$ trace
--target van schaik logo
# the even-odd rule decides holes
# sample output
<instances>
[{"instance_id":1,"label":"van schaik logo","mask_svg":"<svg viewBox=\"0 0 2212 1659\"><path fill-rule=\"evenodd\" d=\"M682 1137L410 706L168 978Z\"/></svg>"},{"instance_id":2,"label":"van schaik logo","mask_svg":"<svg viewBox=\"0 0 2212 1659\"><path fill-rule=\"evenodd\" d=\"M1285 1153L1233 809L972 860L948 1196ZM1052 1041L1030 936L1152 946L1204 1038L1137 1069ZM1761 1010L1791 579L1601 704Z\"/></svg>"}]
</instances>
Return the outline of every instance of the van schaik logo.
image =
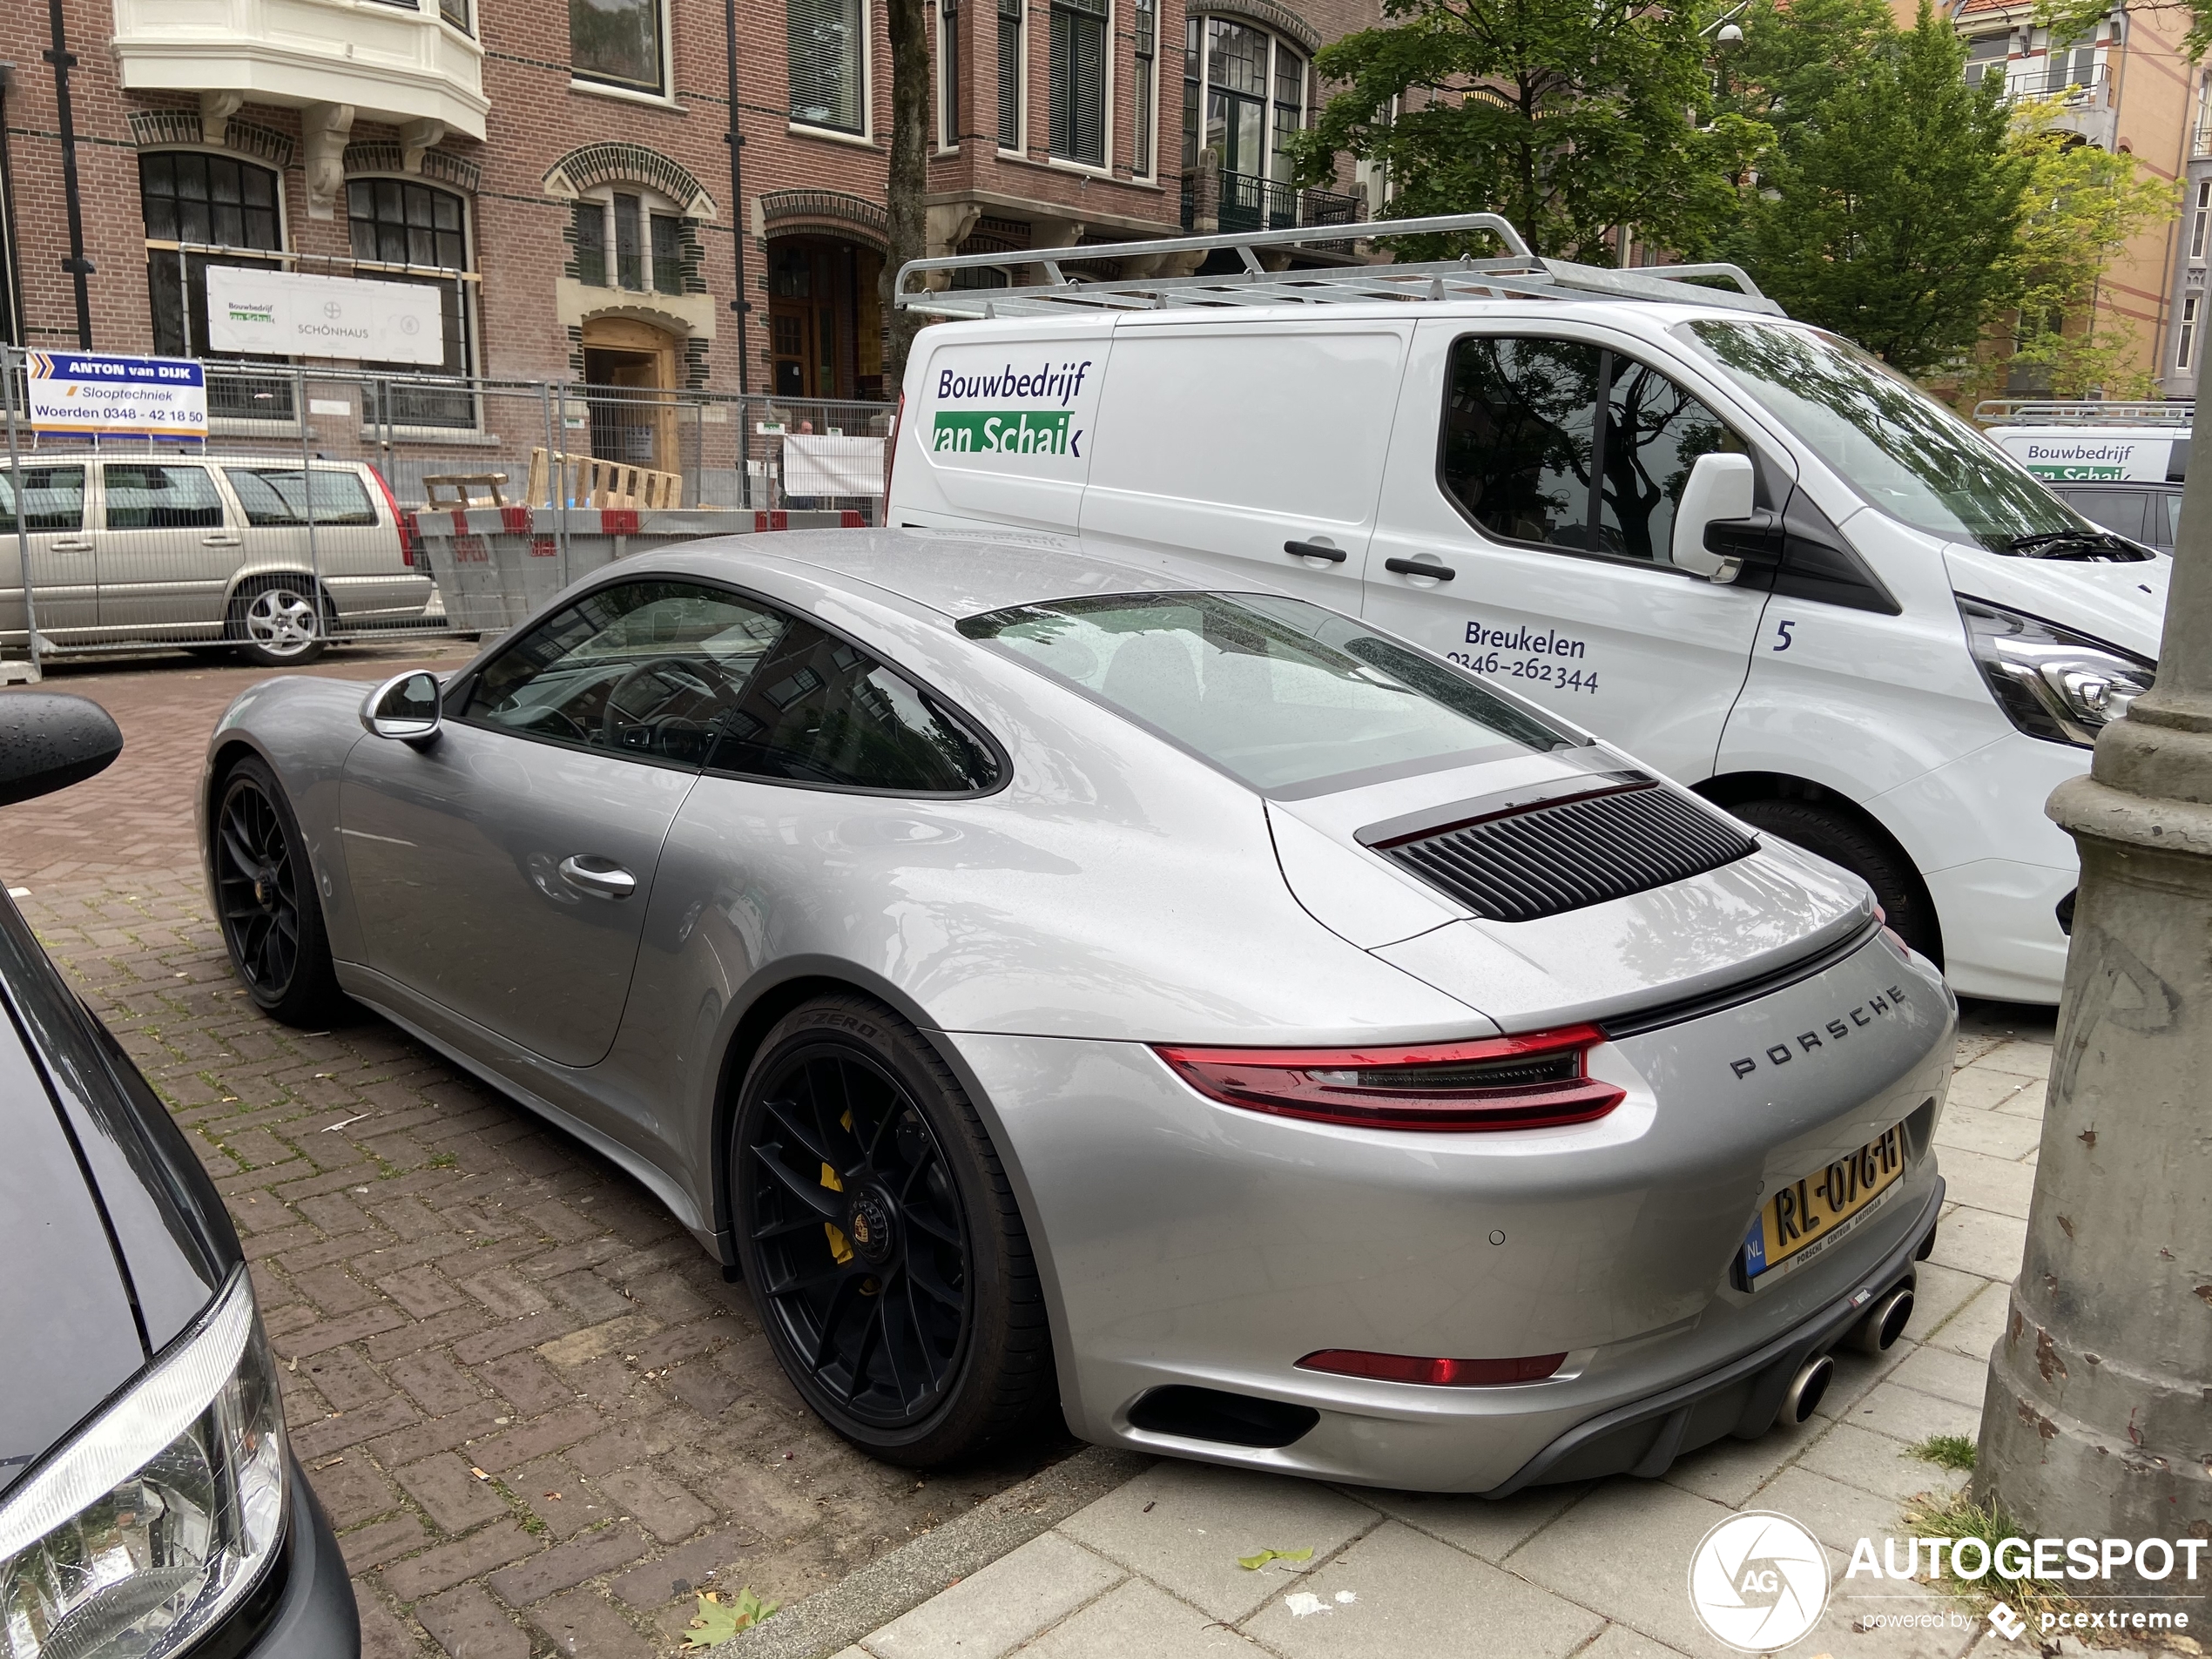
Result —
<instances>
[{"instance_id":1,"label":"van schaik logo","mask_svg":"<svg viewBox=\"0 0 2212 1659\"><path fill-rule=\"evenodd\" d=\"M1768 1512L1746 1512L1721 1521L1707 1533L1692 1555L1689 1580L1689 1598L1699 1620L1716 1639L1743 1653L1770 1653L1794 1644L1813 1629L1827 1605L1831 1574L1823 1546L1806 1528L1787 1516Z\"/></svg>"}]
</instances>

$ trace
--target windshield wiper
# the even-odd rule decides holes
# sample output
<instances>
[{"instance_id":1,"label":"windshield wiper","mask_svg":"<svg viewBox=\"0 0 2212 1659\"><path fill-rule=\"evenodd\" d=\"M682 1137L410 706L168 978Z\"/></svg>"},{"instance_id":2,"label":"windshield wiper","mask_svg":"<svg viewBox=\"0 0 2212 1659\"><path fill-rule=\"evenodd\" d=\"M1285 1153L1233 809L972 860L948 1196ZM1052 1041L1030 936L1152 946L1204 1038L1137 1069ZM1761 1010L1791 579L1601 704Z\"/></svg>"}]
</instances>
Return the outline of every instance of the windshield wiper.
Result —
<instances>
[{"instance_id":1,"label":"windshield wiper","mask_svg":"<svg viewBox=\"0 0 2212 1659\"><path fill-rule=\"evenodd\" d=\"M2006 551L2020 556L2092 562L2136 562L2156 556L2150 550L2114 532L2085 529L2071 529L2060 531L2013 536L2006 544Z\"/></svg>"}]
</instances>

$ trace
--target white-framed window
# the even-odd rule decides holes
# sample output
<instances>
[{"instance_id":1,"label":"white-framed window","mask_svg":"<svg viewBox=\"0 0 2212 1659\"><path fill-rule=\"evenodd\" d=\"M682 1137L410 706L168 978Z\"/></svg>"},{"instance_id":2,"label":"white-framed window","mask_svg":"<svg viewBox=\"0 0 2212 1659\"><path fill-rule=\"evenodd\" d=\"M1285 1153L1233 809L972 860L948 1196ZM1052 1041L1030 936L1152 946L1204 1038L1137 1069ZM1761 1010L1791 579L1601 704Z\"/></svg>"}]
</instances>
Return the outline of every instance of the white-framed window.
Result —
<instances>
[{"instance_id":1,"label":"white-framed window","mask_svg":"<svg viewBox=\"0 0 2212 1659\"><path fill-rule=\"evenodd\" d=\"M1288 185L1291 176L1288 137L1306 125L1308 63L1297 47L1239 18L1196 16L1187 18L1184 90L1184 165L1194 169L1202 148L1216 148L1223 173L1245 179ZM1222 207L1227 212L1235 188L1224 177Z\"/></svg>"},{"instance_id":2,"label":"white-framed window","mask_svg":"<svg viewBox=\"0 0 2212 1659\"><path fill-rule=\"evenodd\" d=\"M869 132L867 87L868 17L866 0L787 0L790 118L793 123L863 137Z\"/></svg>"},{"instance_id":3,"label":"white-framed window","mask_svg":"<svg viewBox=\"0 0 2212 1659\"><path fill-rule=\"evenodd\" d=\"M1134 177L1149 179L1157 172L1157 31L1158 15L1157 0L1132 0L1134 78L1132 91L1133 123L1131 172Z\"/></svg>"},{"instance_id":4,"label":"white-framed window","mask_svg":"<svg viewBox=\"0 0 2212 1659\"><path fill-rule=\"evenodd\" d=\"M574 79L661 97L668 96L667 21L664 0L569 0L571 76Z\"/></svg>"},{"instance_id":5,"label":"white-framed window","mask_svg":"<svg viewBox=\"0 0 2212 1659\"><path fill-rule=\"evenodd\" d=\"M1026 82L1025 0L997 0L997 98L998 140L1001 150L1019 152L1025 147L1024 98Z\"/></svg>"},{"instance_id":6,"label":"white-framed window","mask_svg":"<svg viewBox=\"0 0 2212 1659\"><path fill-rule=\"evenodd\" d=\"M2184 297L2177 330L2176 369L2186 373L2192 369L2202 296L2193 293Z\"/></svg>"},{"instance_id":7,"label":"white-framed window","mask_svg":"<svg viewBox=\"0 0 2212 1659\"><path fill-rule=\"evenodd\" d=\"M685 293L685 245L678 206L645 186L617 183L588 192L576 201L572 208L578 279L585 287L678 294Z\"/></svg>"},{"instance_id":8,"label":"white-framed window","mask_svg":"<svg viewBox=\"0 0 2212 1659\"><path fill-rule=\"evenodd\" d=\"M1967 55L1965 69L1965 78L1968 86L1977 85L1989 73L1994 70L2001 84L2011 50L2012 33L2007 31L1974 37L1967 43Z\"/></svg>"},{"instance_id":9,"label":"white-framed window","mask_svg":"<svg viewBox=\"0 0 2212 1659\"><path fill-rule=\"evenodd\" d=\"M937 91L939 145L941 150L956 150L960 145L961 62L959 34L960 10L959 0L938 0L939 37Z\"/></svg>"},{"instance_id":10,"label":"white-framed window","mask_svg":"<svg viewBox=\"0 0 2212 1659\"><path fill-rule=\"evenodd\" d=\"M2212 178L2198 182L2195 192L2188 248L2189 263L2202 264L2206 259L2209 239L2212 239Z\"/></svg>"},{"instance_id":11,"label":"white-framed window","mask_svg":"<svg viewBox=\"0 0 2212 1659\"><path fill-rule=\"evenodd\" d=\"M1050 0L1050 153L1055 158L1100 168L1107 165L1108 88L1110 41L1110 0Z\"/></svg>"}]
</instances>

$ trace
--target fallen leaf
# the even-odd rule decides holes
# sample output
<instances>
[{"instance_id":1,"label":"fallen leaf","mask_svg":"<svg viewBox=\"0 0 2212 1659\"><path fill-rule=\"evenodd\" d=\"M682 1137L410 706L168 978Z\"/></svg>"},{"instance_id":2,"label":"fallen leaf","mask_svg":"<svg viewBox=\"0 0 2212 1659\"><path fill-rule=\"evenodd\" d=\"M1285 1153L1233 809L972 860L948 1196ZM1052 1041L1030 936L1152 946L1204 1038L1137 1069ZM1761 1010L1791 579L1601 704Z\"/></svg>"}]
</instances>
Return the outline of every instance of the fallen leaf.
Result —
<instances>
[{"instance_id":1,"label":"fallen leaf","mask_svg":"<svg viewBox=\"0 0 2212 1659\"><path fill-rule=\"evenodd\" d=\"M1271 1561L1305 1561L1312 1558L1313 1551L1310 1547L1290 1550L1263 1548L1254 1554L1238 1558L1239 1566L1248 1570L1258 1570Z\"/></svg>"},{"instance_id":2,"label":"fallen leaf","mask_svg":"<svg viewBox=\"0 0 2212 1659\"><path fill-rule=\"evenodd\" d=\"M740 1589L730 1602L724 1602L717 1591L700 1592L698 1596L698 1612L685 1633L685 1649L694 1650L710 1648L733 1638L739 1631L757 1624L776 1610L778 1603L762 1600L749 1586Z\"/></svg>"}]
</instances>

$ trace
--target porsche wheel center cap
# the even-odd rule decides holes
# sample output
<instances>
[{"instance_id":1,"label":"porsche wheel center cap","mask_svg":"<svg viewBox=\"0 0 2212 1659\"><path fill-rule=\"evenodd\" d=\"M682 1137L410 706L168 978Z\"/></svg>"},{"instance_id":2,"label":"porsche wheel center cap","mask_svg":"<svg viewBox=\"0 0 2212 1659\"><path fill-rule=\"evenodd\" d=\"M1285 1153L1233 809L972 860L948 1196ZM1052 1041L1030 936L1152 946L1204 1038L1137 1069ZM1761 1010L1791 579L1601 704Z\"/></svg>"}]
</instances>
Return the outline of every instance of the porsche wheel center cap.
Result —
<instances>
[{"instance_id":1,"label":"porsche wheel center cap","mask_svg":"<svg viewBox=\"0 0 2212 1659\"><path fill-rule=\"evenodd\" d=\"M853 1197L848 1208L845 1231L854 1252L872 1264L880 1264L889 1257L894 1241L894 1223L889 1204L873 1194L863 1193Z\"/></svg>"}]
</instances>

